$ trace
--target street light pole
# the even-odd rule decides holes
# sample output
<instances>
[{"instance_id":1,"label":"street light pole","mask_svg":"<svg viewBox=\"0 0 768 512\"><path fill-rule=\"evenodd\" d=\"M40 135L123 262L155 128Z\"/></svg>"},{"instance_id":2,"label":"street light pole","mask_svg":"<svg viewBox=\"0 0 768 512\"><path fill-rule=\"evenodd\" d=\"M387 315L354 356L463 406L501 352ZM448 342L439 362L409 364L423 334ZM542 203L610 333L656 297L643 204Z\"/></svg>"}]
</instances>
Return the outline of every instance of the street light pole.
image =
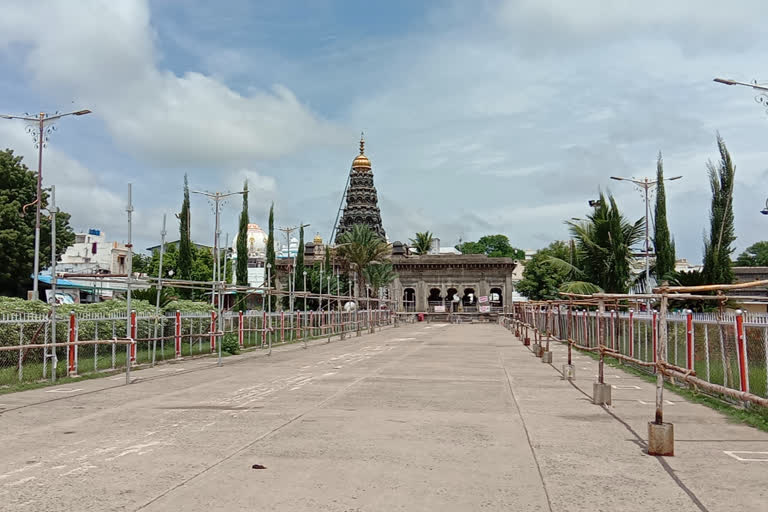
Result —
<instances>
[{"instance_id":1,"label":"street light pole","mask_svg":"<svg viewBox=\"0 0 768 512\"><path fill-rule=\"evenodd\" d=\"M42 200L42 162L43 148L47 139L46 134L54 130L54 126L46 127L46 125L64 117L72 115L79 116L90 114L90 110L85 109L77 111L60 114L49 115L41 111L37 116L19 116L0 114L0 118L7 119L16 119L25 121L36 124L28 127L27 130L32 136L36 144L38 151L38 167L36 191L36 198L35 202L30 204L36 204L35 223L34 258L33 273L33 287L32 294L35 299L39 298L39 263L40 241L41 208Z\"/></svg>"},{"instance_id":2,"label":"street light pole","mask_svg":"<svg viewBox=\"0 0 768 512\"><path fill-rule=\"evenodd\" d=\"M750 83L738 81L730 79L716 78L712 81L726 85L735 85L748 87L753 89L759 93L755 97L755 101L764 106L768 113L768 86L758 84L756 81Z\"/></svg>"},{"instance_id":3,"label":"street light pole","mask_svg":"<svg viewBox=\"0 0 768 512\"><path fill-rule=\"evenodd\" d=\"M650 249L649 220L649 191L659 183L659 180L651 180L646 177L640 180L629 178L610 176L611 180L623 181L627 181L632 183L640 188L644 190L645 212L645 283L646 288L650 286L650 267L649 263ZM669 178L664 178L664 181L673 181L682 178L682 175Z\"/></svg>"},{"instance_id":4,"label":"street light pole","mask_svg":"<svg viewBox=\"0 0 768 512\"><path fill-rule=\"evenodd\" d=\"M304 305L303 303L304 309L304 316L303 320L305 324L305 328L303 330L304 348L307 348L307 332L306 325L308 320L307 315L307 287L306 283L307 279L307 272L305 269L303 272L303 279Z\"/></svg>"}]
</instances>

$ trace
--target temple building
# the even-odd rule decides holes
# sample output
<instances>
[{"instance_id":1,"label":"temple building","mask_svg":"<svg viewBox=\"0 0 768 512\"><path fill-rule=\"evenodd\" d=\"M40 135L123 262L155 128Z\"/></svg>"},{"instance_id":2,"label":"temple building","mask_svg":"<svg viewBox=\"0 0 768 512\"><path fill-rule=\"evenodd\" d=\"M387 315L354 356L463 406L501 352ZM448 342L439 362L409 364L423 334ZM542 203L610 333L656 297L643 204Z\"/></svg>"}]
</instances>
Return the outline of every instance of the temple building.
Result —
<instances>
[{"instance_id":1,"label":"temple building","mask_svg":"<svg viewBox=\"0 0 768 512\"><path fill-rule=\"evenodd\" d=\"M386 241L386 234L382 224L376 189L374 185L372 168L370 160L364 153L365 141L361 135L360 146L360 153L353 161L349 176L349 183L346 193L346 203L336 233L334 242L338 243L341 236L356 224L364 224L368 226L382 238Z\"/></svg>"}]
</instances>

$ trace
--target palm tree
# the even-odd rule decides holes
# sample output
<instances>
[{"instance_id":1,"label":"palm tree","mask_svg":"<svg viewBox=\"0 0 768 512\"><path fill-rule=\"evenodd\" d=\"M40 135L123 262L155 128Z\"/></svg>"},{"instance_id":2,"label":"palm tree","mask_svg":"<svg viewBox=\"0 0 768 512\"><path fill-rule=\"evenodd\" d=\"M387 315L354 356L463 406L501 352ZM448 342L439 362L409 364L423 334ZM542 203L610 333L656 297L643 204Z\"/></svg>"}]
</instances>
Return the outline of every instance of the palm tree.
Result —
<instances>
[{"instance_id":1,"label":"palm tree","mask_svg":"<svg viewBox=\"0 0 768 512\"><path fill-rule=\"evenodd\" d=\"M607 201L601 192L599 206L588 216L586 221L568 221L571 232L576 241L577 257L576 267L587 281L607 292L618 293L627 293L631 282L631 264L632 256L631 247L642 239L643 219L630 223L620 212L613 196L609 196ZM576 283L569 283L569 288L575 288Z\"/></svg>"},{"instance_id":2,"label":"palm tree","mask_svg":"<svg viewBox=\"0 0 768 512\"><path fill-rule=\"evenodd\" d=\"M391 252L388 244L366 225L357 224L341 235L334 255L344 261L357 276L358 290L363 290L365 286L365 269L371 264L381 263L389 258Z\"/></svg>"},{"instance_id":3,"label":"palm tree","mask_svg":"<svg viewBox=\"0 0 768 512\"><path fill-rule=\"evenodd\" d=\"M380 297L381 289L385 287L395 280L398 276L395 271L391 262L385 262L383 263L377 263L369 264L364 270L364 274L367 281L370 285L372 289L376 291L376 296Z\"/></svg>"},{"instance_id":4,"label":"palm tree","mask_svg":"<svg viewBox=\"0 0 768 512\"><path fill-rule=\"evenodd\" d=\"M411 238L410 241L413 247L420 255L427 254L431 248L434 239L433 234L428 231L424 232L416 232L416 238Z\"/></svg>"}]
</instances>

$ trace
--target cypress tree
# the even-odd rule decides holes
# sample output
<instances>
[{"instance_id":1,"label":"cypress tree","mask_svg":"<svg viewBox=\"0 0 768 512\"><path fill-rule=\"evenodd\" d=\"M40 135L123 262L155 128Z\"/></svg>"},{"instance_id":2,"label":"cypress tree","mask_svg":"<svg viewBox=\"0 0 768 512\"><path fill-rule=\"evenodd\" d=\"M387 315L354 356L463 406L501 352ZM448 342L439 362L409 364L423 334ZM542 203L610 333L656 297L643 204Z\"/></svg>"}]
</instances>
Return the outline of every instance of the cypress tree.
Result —
<instances>
[{"instance_id":1,"label":"cypress tree","mask_svg":"<svg viewBox=\"0 0 768 512\"><path fill-rule=\"evenodd\" d=\"M657 190L654 219L655 219L654 234L654 244L656 256L655 271L657 282L660 282L674 272L675 266L675 250L674 243L671 239L667 221L666 210L666 203L664 181L663 162L661 153L659 153L657 163Z\"/></svg>"},{"instance_id":2,"label":"cypress tree","mask_svg":"<svg viewBox=\"0 0 768 512\"><path fill-rule=\"evenodd\" d=\"M177 260L178 270L180 279L190 280L192 273L193 259L190 232L190 200L188 182L188 178L185 173L184 180L184 196L181 211L178 217L180 221L180 230L179 255Z\"/></svg>"},{"instance_id":3,"label":"cypress tree","mask_svg":"<svg viewBox=\"0 0 768 512\"><path fill-rule=\"evenodd\" d=\"M296 259L296 263L294 275L294 291L304 291L303 285L304 283L303 273L305 269L304 262L304 228L302 224L299 231L299 242ZM303 309L303 298L300 306L298 306L300 298L296 300L297 308Z\"/></svg>"},{"instance_id":4,"label":"cypress tree","mask_svg":"<svg viewBox=\"0 0 768 512\"><path fill-rule=\"evenodd\" d=\"M266 252L266 263L271 266L270 275L270 282L267 284L271 287L274 287L276 270L276 257L274 247L275 243L274 232L274 204L273 202L270 208L268 227L268 234ZM271 302L273 311L275 308L275 301L273 295Z\"/></svg>"},{"instance_id":5,"label":"cypress tree","mask_svg":"<svg viewBox=\"0 0 768 512\"><path fill-rule=\"evenodd\" d=\"M249 221L248 202L248 184L246 179L244 185L243 202L239 222L239 228L237 238L236 285L240 286L248 286L248 246L247 233ZM246 311L245 294L238 292L238 304L241 311Z\"/></svg>"},{"instance_id":6,"label":"cypress tree","mask_svg":"<svg viewBox=\"0 0 768 512\"><path fill-rule=\"evenodd\" d=\"M704 242L704 261L703 274L707 283L714 284L728 284L733 282L734 278L730 257L734 250L733 243L736 239L734 227L733 200L733 193L735 170L731 157L721 136L717 134L717 139L720 161L717 165L709 161L707 166L712 194L710 217L710 229L709 236Z\"/></svg>"}]
</instances>

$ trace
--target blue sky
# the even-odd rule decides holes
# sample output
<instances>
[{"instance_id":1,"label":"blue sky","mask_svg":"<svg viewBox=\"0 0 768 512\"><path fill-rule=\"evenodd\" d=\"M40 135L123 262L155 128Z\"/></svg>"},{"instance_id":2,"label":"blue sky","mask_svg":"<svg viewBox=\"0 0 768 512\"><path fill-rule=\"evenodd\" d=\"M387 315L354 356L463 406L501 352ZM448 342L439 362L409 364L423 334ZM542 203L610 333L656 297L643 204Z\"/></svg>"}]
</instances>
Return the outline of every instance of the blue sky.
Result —
<instances>
[{"instance_id":1,"label":"blue sky","mask_svg":"<svg viewBox=\"0 0 768 512\"><path fill-rule=\"evenodd\" d=\"M167 213L173 238L184 172L194 189L233 190L250 180L252 220L263 225L270 202L275 201L277 226L311 222L310 232L328 237L361 130L365 131L386 230L392 240L410 238L415 231L430 229L447 245L492 233L505 233L517 247L536 248L568 235L563 220L584 215L599 189L612 192L630 218L644 213L640 193L608 176L652 176L658 151L663 153L667 175L685 175L667 188L670 223L680 256L699 262L708 213L707 160L717 158L715 136L719 129L737 164L735 207L739 249L765 237L766 219L758 213L766 198L768 115L753 99L752 91L712 83L716 75L746 80L767 78L759 67L768 39L759 22L768 12L765 2L666 1L626 2L535 0L396 2L159 1L55 0L35 4L10 0L0 21L0 112L15 113L91 108L94 115L62 120L45 153L45 184L56 183L61 206L71 213L74 228L101 227L111 239L126 239L125 196L128 182L134 183L136 246L157 244L162 214ZM12 148L36 165L34 147L22 124L0 122L0 146ZM193 199L193 238L210 243L213 223L211 209L201 197ZM226 206L222 231L234 235L239 203Z\"/></svg>"}]
</instances>

